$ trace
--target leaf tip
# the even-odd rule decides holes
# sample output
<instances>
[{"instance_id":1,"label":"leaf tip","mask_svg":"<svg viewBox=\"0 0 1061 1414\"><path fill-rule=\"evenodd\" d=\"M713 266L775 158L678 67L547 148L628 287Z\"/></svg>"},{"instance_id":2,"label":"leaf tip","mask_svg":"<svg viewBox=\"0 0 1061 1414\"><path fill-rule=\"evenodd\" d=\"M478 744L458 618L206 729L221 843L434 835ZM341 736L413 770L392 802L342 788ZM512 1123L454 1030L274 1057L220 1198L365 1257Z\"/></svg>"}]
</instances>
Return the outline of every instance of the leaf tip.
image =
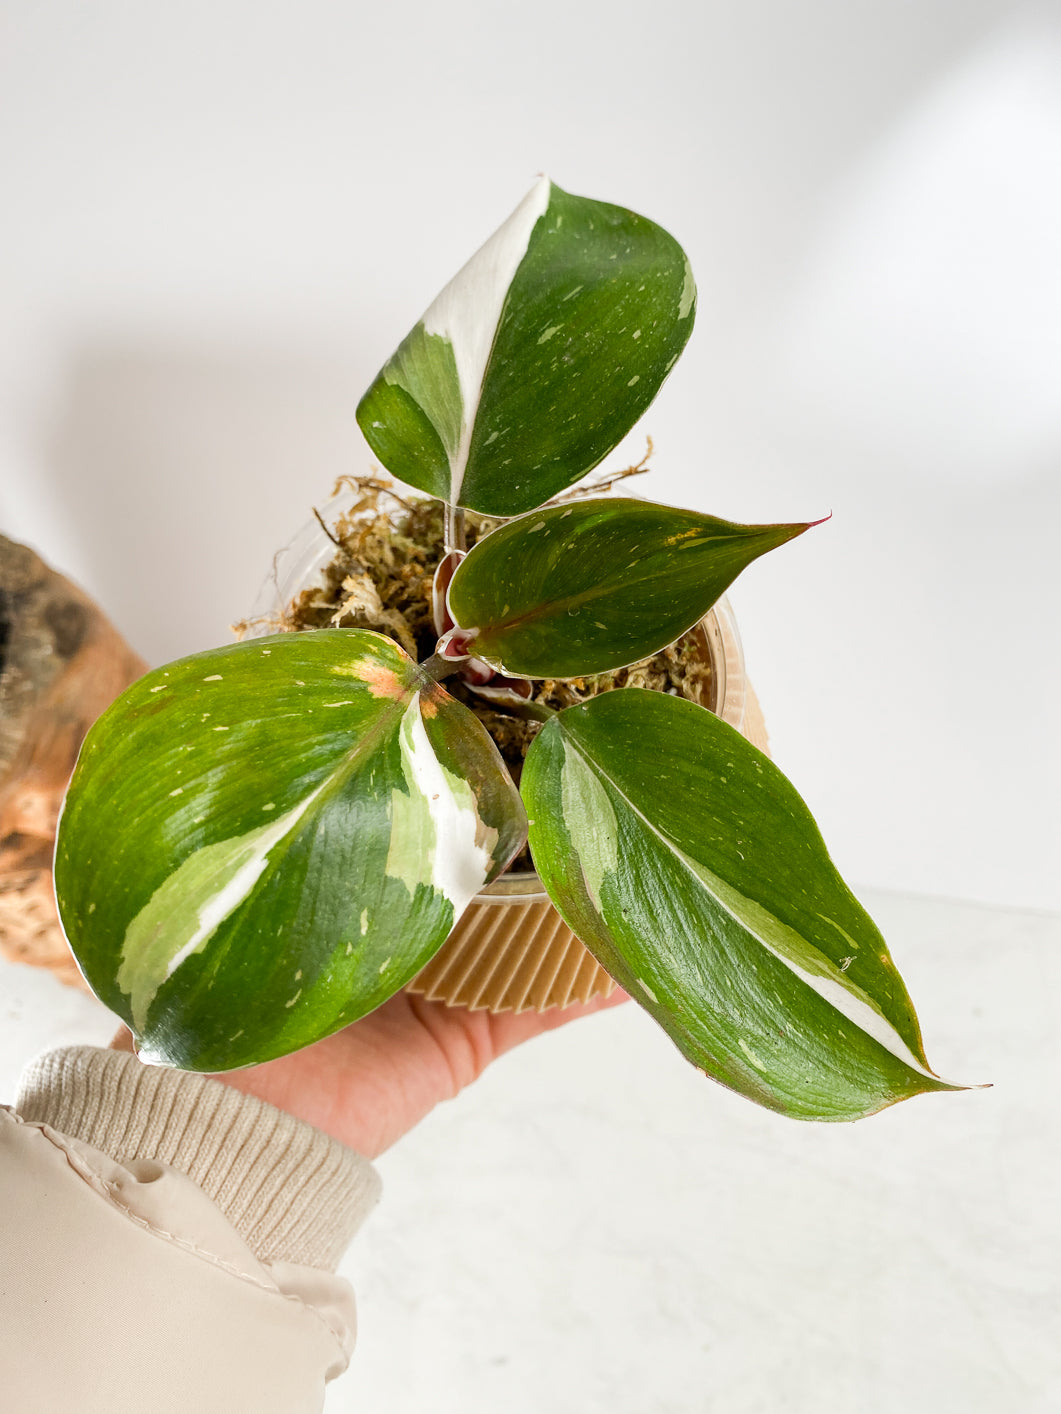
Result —
<instances>
[{"instance_id":1,"label":"leaf tip","mask_svg":"<svg viewBox=\"0 0 1061 1414\"><path fill-rule=\"evenodd\" d=\"M941 1085L945 1086L948 1091L955 1092L962 1092L986 1090L994 1088L994 1082L964 1083L952 1082L946 1081L938 1077Z\"/></svg>"},{"instance_id":2,"label":"leaf tip","mask_svg":"<svg viewBox=\"0 0 1061 1414\"><path fill-rule=\"evenodd\" d=\"M829 511L826 515L808 522L800 522L782 523L772 528L777 532L784 532L784 537L779 543L784 544L798 538L811 529L821 525L832 519L833 512Z\"/></svg>"}]
</instances>

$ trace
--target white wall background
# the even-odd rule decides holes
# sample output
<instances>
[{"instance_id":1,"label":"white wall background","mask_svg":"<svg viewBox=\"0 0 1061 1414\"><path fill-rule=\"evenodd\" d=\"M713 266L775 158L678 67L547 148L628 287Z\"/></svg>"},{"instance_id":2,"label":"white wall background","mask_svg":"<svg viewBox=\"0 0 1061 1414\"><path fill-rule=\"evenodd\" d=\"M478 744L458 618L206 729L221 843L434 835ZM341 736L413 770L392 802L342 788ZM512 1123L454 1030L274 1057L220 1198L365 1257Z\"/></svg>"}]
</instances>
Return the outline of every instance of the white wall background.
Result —
<instances>
[{"instance_id":1,"label":"white wall background","mask_svg":"<svg viewBox=\"0 0 1061 1414\"><path fill-rule=\"evenodd\" d=\"M1061 399L1061 11L996 0L654 0L542 0L530 7L466 0L384 7L319 0L186 0L180 7L8 0L0 8L0 526L82 580L146 656L156 660L225 640L227 623L248 610L271 557L339 474L371 465L353 416L358 395L433 294L544 168L567 188L641 209L670 228L689 250L702 290L698 329L683 361L626 450L639 457L645 430L657 441L655 496L740 519L835 518L751 571L733 595L780 762L807 797L843 871L855 882L1017 905L1061 908L1057 741Z\"/></svg>"}]
</instances>

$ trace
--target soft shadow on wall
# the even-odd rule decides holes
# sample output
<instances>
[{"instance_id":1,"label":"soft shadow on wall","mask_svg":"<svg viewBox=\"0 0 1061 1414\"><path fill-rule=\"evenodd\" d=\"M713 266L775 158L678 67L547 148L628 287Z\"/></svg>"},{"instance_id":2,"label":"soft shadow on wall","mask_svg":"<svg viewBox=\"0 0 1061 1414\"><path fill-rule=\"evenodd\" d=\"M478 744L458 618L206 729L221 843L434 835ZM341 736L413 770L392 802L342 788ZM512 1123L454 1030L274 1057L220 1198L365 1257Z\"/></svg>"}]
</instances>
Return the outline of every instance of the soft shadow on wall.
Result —
<instances>
[{"instance_id":1,"label":"soft shadow on wall","mask_svg":"<svg viewBox=\"0 0 1061 1414\"><path fill-rule=\"evenodd\" d=\"M274 352L211 344L86 342L71 360L47 434L42 477L61 540L77 548L80 578L136 649L153 664L228 641L230 624L249 612L277 551L328 497L337 476L369 469L353 413L370 375L365 360L339 349Z\"/></svg>"},{"instance_id":2,"label":"soft shadow on wall","mask_svg":"<svg viewBox=\"0 0 1061 1414\"><path fill-rule=\"evenodd\" d=\"M988 493L1056 474L1061 457L1061 260L1061 11L1035 8L985 41L935 81L860 160L834 191L781 321L778 402L789 414L792 440L942 493Z\"/></svg>"}]
</instances>

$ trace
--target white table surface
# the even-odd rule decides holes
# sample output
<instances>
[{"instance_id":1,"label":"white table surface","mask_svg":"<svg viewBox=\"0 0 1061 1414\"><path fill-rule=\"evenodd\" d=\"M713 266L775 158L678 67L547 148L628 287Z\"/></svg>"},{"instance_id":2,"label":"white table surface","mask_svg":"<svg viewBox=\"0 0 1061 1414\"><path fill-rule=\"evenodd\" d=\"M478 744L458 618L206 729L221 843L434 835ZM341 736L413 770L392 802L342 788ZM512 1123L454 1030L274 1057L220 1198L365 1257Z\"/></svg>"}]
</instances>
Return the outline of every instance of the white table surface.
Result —
<instances>
[{"instance_id":1,"label":"white table surface","mask_svg":"<svg viewBox=\"0 0 1061 1414\"><path fill-rule=\"evenodd\" d=\"M863 896L882 927L919 1007L930 1060L949 1079L992 1082L994 1088L914 1100L856 1126L800 1125L768 1114L697 1077L646 1017L632 1007L586 1021L514 1053L381 1160L386 1197L343 1264L358 1292L362 1327L352 1369L329 1393L327 1414L486 1414L714 1414L1056 1414L1061 1404L1061 1213L1055 1184L1061 1161L1056 999L1061 996L1061 916L878 892ZM24 1059L48 1045L106 1039L113 1023L98 1004L27 968L0 965L0 1084L8 1096Z\"/></svg>"}]
</instances>

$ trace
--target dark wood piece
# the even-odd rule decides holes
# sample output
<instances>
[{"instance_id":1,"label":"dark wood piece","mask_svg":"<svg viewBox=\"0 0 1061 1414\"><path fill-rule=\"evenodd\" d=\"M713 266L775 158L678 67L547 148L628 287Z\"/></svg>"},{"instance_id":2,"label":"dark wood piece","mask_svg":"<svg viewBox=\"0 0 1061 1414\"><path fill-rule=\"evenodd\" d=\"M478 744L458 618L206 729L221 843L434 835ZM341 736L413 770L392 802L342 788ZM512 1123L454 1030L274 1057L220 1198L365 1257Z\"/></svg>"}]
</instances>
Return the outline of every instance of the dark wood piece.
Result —
<instances>
[{"instance_id":1,"label":"dark wood piece","mask_svg":"<svg viewBox=\"0 0 1061 1414\"><path fill-rule=\"evenodd\" d=\"M52 857L59 809L83 739L93 721L129 683L146 672L146 666L87 595L44 563L31 549L0 536L0 951L10 960L48 967L65 982L83 984L57 917L52 884Z\"/></svg>"}]
</instances>

